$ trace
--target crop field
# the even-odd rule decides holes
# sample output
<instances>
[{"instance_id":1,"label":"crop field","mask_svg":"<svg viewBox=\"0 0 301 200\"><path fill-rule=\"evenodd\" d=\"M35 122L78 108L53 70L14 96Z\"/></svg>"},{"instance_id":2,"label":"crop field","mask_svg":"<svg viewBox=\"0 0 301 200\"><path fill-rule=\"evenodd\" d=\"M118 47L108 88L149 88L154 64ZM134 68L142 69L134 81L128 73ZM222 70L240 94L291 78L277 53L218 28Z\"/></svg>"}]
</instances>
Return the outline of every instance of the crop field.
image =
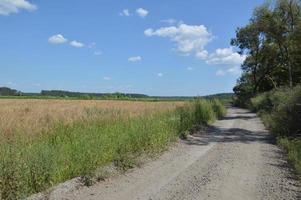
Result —
<instances>
[{"instance_id":1,"label":"crop field","mask_svg":"<svg viewBox=\"0 0 301 200\"><path fill-rule=\"evenodd\" d=\"M100 101L96 100L49 100L19 99L2 99L0 102L0 131L8 135L17 133L25 134L30 137L37 134L46 133L56 124L59 122L67 124L80 121L100 119L116 119L116 116L129 119L135 116L157 113L175 109L176 106L183 105L183 102L154 102L132 101L116 101L104 100Z\"/></svg>"},{"instance_id":2,"label":"crop field","mask_svg":"<svg viewBox=\"0 0 301 200\"><path fill-rule=\"evenodd\" d=\"M205 124L212 122L225 114L224 108L218 100L199 100L188 102L155 102L121 101L65 100L2 99L0 105L0 199L10 199L23 198L31 194L42 191L52 186L69 179L80 176L85 178L95 176L95 172L104 167L112 164L117 168L122 171L135 166L136 160L143 155L153 156L167 149L170 143L176 141L183 132L200 123Z\"/></svg>"}]
</instances>

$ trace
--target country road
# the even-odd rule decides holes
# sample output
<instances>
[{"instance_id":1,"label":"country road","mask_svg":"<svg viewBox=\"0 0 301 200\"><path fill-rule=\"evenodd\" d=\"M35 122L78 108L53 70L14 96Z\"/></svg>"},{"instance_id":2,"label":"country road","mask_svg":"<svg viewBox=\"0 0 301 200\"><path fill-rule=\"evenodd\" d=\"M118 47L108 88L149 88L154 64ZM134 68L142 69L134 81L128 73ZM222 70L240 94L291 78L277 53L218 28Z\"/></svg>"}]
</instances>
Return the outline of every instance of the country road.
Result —
<instances>
[{"instance_id":1,"label":"country road","mask_svg":"<svg viewBox=\"0 0 301 200\"><path fill-rule=\"evenodd\" d=\"M285 159L283 153L278 147L273 144L272 138L265 129L259 118L254 114L242 109L234 108L228 108L228 115L222 120L218 121L212 125L207 132L194 135L176 145L157 159L145 164L139 168L132 169L124 175L119 175L104 181L102 181L90 187L82 187L76 190L55 198L67 199L90 200L162 200L222 199L236 200L259 199L283 199L287 200L292 199L301 199L300 187Z\"/></svg>"}]
</instances>

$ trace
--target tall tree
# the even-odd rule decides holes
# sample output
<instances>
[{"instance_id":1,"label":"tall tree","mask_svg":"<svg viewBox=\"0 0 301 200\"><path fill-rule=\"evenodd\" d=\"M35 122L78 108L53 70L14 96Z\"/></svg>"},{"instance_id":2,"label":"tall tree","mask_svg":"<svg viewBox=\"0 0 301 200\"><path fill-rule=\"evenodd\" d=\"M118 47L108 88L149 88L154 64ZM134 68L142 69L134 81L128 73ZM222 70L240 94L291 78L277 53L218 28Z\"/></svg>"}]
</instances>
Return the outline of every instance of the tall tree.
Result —
<instances>
[{"instance_id":1,"label":"tall tree","mask_svg":"<svg viewBox=\"0 0 301 200\"><path fill-rule=\"evenodd\" d=\"M238 96L244 95L249 96L253 96L260 92L267 91L280 86L287 86L292 87L301 82L301 10L300 1L296 0L278 0L273 3L266 3L255 9L249 23L244 27L238 28L236 32L236 36L230 43L240 49L239 53L248 55L242 66L243 73L234 90ZM237 90L244 88L244 93L240 92ZM247 95L245 93L245 88L249 88ZM240 84L245 86L241 87L240 88Z\"/></svg>"}]
</instances>

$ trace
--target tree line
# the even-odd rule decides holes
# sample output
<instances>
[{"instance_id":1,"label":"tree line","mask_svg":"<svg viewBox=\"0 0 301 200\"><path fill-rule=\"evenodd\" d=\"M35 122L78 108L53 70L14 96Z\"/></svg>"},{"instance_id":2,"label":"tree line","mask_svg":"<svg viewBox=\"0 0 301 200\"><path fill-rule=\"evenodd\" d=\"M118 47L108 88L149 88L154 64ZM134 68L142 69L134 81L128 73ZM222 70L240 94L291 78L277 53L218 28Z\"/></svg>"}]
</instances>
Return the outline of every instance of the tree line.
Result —
<instances>
[{"instance_id":1,"label":"tree line","mask_svg":"<svg viewBox=\"0 0 301 200\"><path fill-rule=\"evenodd\" d=\"M301 9L300 0L277 0L275 1L269 1L260 6L255 9L249 22L246 26L238 28L236 32L236 37L231 40L231 45L235 46L239 48L239 53L247 56L241 67L243 73L238 80L236 85L233 89L236 97L235 102L239 105L246 105L250 99L260 93L272 90L281 87L287 87L292 88L301 82Z\"/></svg>"}]
</instances>

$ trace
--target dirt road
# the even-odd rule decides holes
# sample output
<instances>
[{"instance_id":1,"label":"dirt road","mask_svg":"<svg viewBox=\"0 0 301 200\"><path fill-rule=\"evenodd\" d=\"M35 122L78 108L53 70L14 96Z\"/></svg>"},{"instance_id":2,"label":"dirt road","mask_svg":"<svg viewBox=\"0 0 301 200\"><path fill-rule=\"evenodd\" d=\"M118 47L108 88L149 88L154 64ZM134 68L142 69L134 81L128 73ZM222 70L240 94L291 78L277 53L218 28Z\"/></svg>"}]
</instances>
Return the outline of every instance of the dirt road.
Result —
<instances>
[{"instance_id":1,"label":"dirt road","mask_svg":"<svg viewBox=\"0 0 301 200\"><path fill-rule=\"evenodd\" d=\"M238 200L255 199L300 199L300 188L289 167L281 150L273 144L271 138L264 128L259 118L254 114L241 109L233 108L229 108L227 117L223 120L216 122L206 134L199 134L189 138L187 141L181 141L180 144L165 153L156 160L148 163L139 168L134 169L123 175L117 176L108 180L100 182L90 187L83 187L78 190L63 195L61 199L118 200L133 200L137 199L156 200L224 199Z\"/></svg>"}]
</instances>

